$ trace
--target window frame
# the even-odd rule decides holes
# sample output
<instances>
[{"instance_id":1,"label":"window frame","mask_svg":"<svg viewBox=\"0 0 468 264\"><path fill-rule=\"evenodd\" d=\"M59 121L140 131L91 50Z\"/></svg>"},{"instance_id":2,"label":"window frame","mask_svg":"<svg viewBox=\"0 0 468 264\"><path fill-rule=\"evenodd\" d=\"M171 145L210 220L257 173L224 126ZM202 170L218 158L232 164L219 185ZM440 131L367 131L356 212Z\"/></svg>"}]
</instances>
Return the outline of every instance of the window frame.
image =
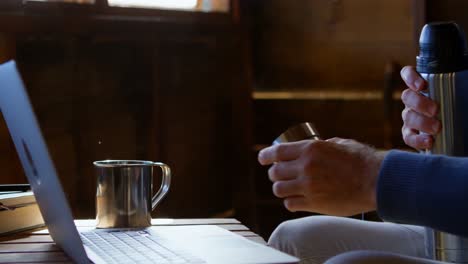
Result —
<instances>
[{"instance_id":1,"label":"window frame","mask_svg":"<svg viewBox=\"0 0 468 264\"><path fill-rule=\"evenodd\" d=\"M213 13L226 14L231 14L235 0L229 0L229 7L227 12L217 11L201 11L202 0L196 0L197 3L194 9L160 8L131 7L110 6L107 0L94 0L94 3L87 4L63 2L33 1L35 0L0 0L0 13L4 11L28 9L30 7L34 8L40 6L47 6L51 8L57 8L61 7L65 9L70 9L74 8L79 9L90 9L102 11L114 11L118 13L126 13L130 14L135 13L155 13L163 11L164 12L177 12L200 13L209 14Z\"/></svg>"},{"instance_id":2,"label":"window frame","mask_svg":"<svg viewBox=\"0 0 468 264\"><path fill-rule=\"evenodd\" d=\"M236 6L239 0L230 0L230 11L225 13L176 10L115 7L107 6L107 0L98 0L93 4L84 4L57 2L29 2L23 3L23 0L0 0L0 32L16 34L16 33L53 32L88 34L94 32L107 32L112 33L129 30L135 33L155 34L154 32L170 33L183 32L187 34L195 32L215 32L229 34L238 26L240 22Z\"/></svg>"}]
</instances>

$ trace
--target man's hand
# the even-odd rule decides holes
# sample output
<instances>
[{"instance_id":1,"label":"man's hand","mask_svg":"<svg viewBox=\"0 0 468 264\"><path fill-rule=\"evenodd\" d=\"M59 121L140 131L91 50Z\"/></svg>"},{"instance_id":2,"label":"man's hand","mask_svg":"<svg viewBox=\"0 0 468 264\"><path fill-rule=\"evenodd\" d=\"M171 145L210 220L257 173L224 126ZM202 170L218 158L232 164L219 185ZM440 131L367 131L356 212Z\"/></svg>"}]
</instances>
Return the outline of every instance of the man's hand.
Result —
<instances>
[{"instance_id":1,"label":"man's hand","mask_svg":"<svg viewBox=\"0 0 468 264\"><path fill-rule=\"evenodd\" d=\"M438 112L438 105L432 100L420 94L419 92L425 89L427 84L423 78L418 74L412 66L406 66L401 71L401 76L408 87L408 89L404 90L401 97L402 100L405 105L405 108L402 113L402 118L404 122L402 129L403 138L406 144L416 149L428 149L432 148L433 142L433 136L440 132L441 126L441 122L435 118Z\"/></svg>"},{"instance_id":2,"label":"man's hand","mask_svg":"<svg viewBox=\"0 0 468 264\"><path fill-rule=\"evenodd\" d=\"M272 165L268 173L270 179L273 183L273 192L278 198L283 198L285 207L291 211L308 211L333 215L348 216L376 209L376 182L382 160L385 156L385 152L376 152L373 148L352 140L334 138L326 141L318 140L309 140L275 145L262 150L257 157L262 165Z\"/></svg>"}]
</instances>

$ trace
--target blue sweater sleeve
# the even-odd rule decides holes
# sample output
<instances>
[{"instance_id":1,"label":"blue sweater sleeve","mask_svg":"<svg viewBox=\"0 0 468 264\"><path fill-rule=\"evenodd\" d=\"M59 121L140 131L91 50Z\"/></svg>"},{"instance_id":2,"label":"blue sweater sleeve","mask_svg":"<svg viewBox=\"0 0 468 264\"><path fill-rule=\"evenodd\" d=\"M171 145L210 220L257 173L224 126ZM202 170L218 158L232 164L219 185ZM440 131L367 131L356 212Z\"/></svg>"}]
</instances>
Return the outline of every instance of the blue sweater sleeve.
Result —
<instances>
[{"instance_id":1,"label":"blue sweater sleeve","mask_svg":"<svg viewBox=\"0 0 468 264\"><path fill-rule=\"evenodd\" d=\"M431 156L399 151L391 151L387 155L382 165L377 183L377 201L378 213L382 219L393 222L426 226L443 231L468 237L468 158L459 158L443 156Z\"/></svg>"}]
</instances>

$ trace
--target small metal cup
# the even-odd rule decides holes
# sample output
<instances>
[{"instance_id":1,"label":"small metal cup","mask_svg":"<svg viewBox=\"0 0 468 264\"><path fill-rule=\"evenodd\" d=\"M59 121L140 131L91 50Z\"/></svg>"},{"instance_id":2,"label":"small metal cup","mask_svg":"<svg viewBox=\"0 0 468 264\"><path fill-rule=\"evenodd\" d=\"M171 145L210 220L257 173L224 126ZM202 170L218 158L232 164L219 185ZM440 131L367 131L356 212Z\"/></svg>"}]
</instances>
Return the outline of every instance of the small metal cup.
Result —
<instances>
[{"instance_id":1,"label":"small metal cup","mask_svg":"<svg viewBox=\"0 0 468 264\"><path fill-rule=\"evenodd\" d=\"M169 190L171 179L171 170L167 165L159 162L132 160L106 160L102 161L96 161L93 163L95 167L97 176L97 191L96 198L97 228L142 228L151 226L151 213L165 196ZM161 186L154 196L152 195L153 191L153 167L161 167L162 174Z\"/></svg>"},{"instance_id":2,"label":"small metal cup","mask_svg":"<svg viewBox=\"0 0 468 264\"><path fill-rule=\"evenodd\" d=\"M273 145L282 143L291 142L309 139L318 140L320 139L319 133L313 124L308 122L305 122L291 127L283 133L277 138L273 141Z\"/></svg>"}]
</instances>

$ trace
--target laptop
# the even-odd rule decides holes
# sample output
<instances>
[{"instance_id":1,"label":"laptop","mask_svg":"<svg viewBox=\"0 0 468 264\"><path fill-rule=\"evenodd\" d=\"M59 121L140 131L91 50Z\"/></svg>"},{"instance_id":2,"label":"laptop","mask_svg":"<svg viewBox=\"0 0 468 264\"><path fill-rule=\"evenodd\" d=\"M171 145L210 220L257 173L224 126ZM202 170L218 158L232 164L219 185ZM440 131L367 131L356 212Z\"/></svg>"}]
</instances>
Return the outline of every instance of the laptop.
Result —
<instances>
[{"instance_id":1,"label":"laptop","mask_svg":"<svg viewBox=\"0 0 468 264\"><path fill-rule=\"evenodd\" d=\"M14 61L0 65L0 110L4 117L23 167L51 236L57 245L76 263L217 263L297 263L298 259L266 246L254 242L216 226L162 226L139 229L100 229L90 228L78 230L74 223L71 211L58 178L55 167L49 155L47 147L23 83Z\"/></svg>"}]
</instances>

